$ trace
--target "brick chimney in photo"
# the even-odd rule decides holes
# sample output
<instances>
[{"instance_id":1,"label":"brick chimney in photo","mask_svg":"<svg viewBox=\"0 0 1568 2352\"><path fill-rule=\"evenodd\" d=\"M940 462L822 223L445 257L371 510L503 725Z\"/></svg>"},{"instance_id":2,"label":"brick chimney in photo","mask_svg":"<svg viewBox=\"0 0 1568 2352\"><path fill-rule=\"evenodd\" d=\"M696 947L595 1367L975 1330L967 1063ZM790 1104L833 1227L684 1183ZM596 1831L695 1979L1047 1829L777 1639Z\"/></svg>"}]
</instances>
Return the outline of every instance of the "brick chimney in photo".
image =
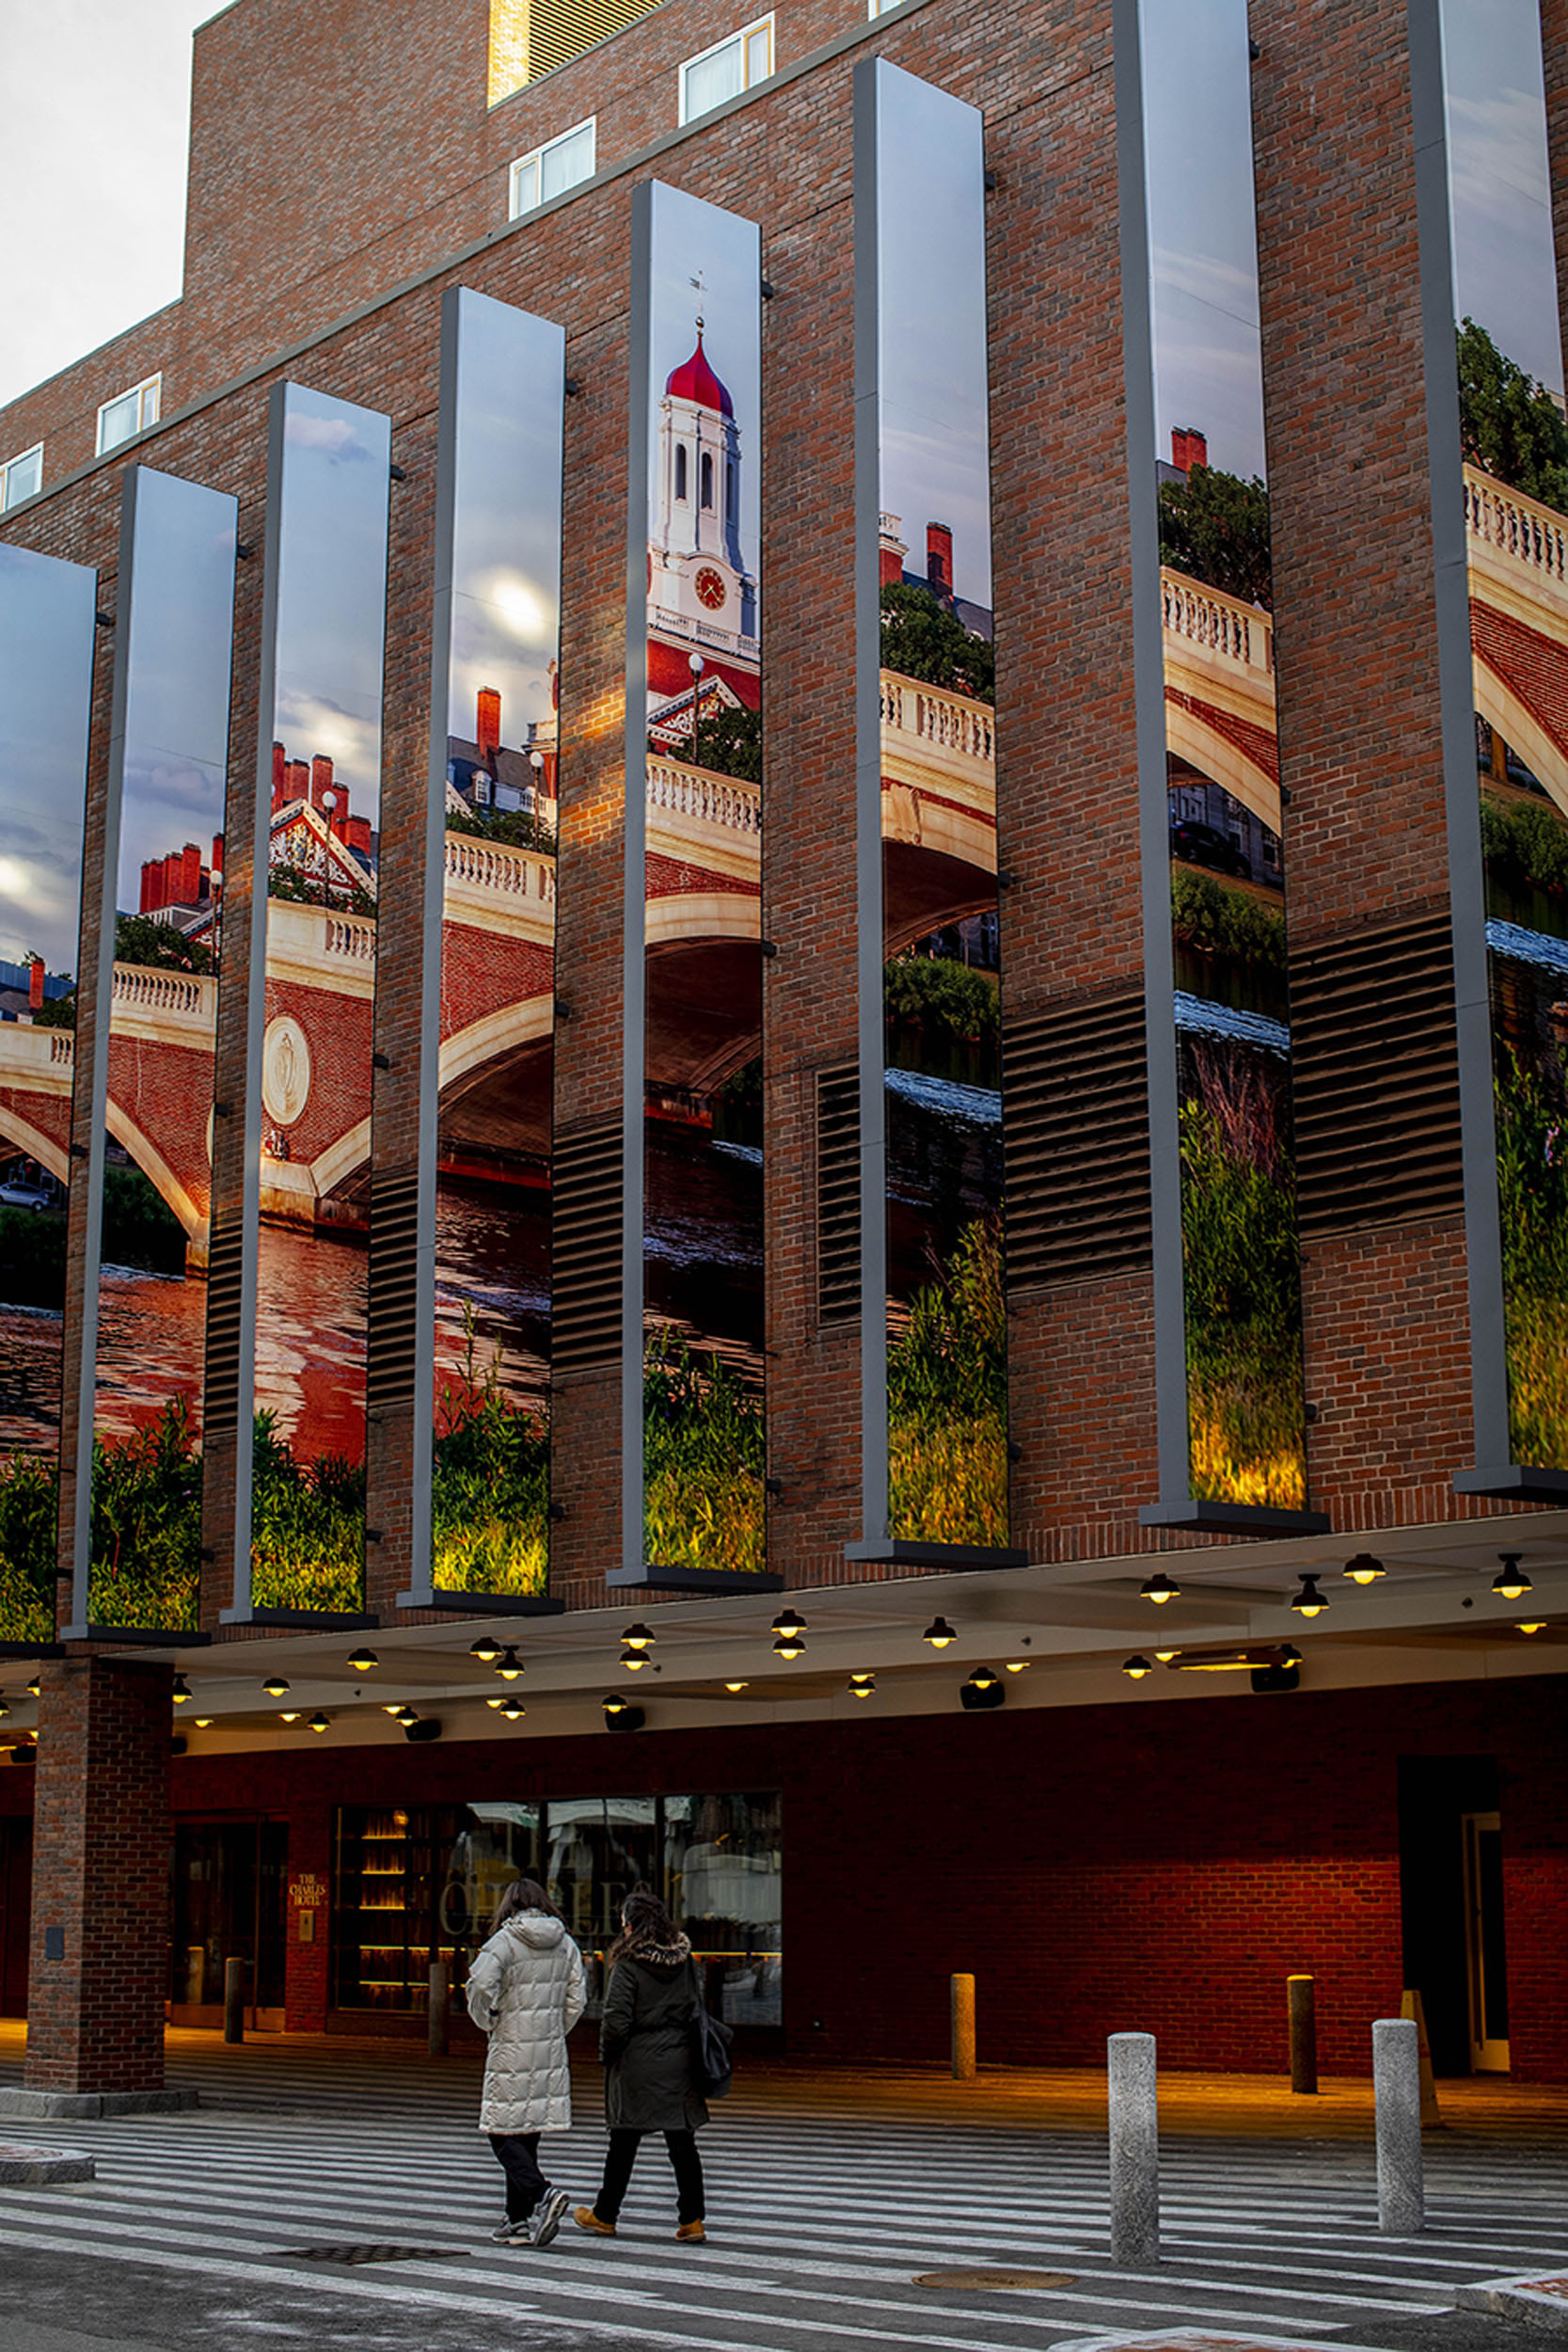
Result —
<instances>
[{"instance_id":1,"label":"brick chimney in photo","mask_svg":"<svg viewBox=\"0 0 1568 2352\"><path fill-rule=\"evenodd\" d=\"M1172 464L1184 472L1189 472L1194 467L1207 467L1207 441L1205 433L1196 428L1175 427L1171 432Z\"/></svg>"},{"instance_id":2,"label":"brick chimney in photo","mask_svg":"<svg viewBox=\"0 0 1568 2352\"><path fill-rule=\"evenodd\" d=\"M487 766L491 765L500 746L500 726L501 696L496 689L486 687L478 691L475 739L482 761Z\"/></svg>"},{"instance_id":3,"label":"brick chimney in photo","mask_svg":"<svg viewBox=\"0 0 1568 2352\"><path fill-rule=\"evenodd\" d=\"M286 786L285 798L286 802L306 801L309 796L309 765L304 760L290 760L286 767Z\"/></svg>"},{"instance_id":4,"label":"brick chimney in photo","mask_svg":"<svg viewBox=\"0 0 1568 2352\"><path fill-rule=\"evenodd\" d=\"M275 815L286 803L288 798L288 777L285 746L276 739L272 747L272 787L271 809Z\"/></svg>"},{"instance_id":5,"label":"brick chimney in photo","mask_svg":"<svg viewBox=\"0 0 1568 2352\"><path fill-rule=\"evenodd\" d=\"M950 526L931 520L927 526L927 581L931 592L941 602L949 603L953 600L953 534Z\"/></svg>"},{"instance_id":6,"label":"brick chimney in photo","mask_svg":"<svg viewBox=\"0 0 1568 2352\"><path fill-rule=\"evenodd\" d=\"M30 962L28 996L29 1011L35 1014L42 1009L45 1000L44 993L45 966L41 958L34 957Z\"/></svg>"},{"instance_id":7,"label":"brick chimney in photo","mask_svg":"<svg viewBox=\"0 0 1568 2352\"><path fill-rule=\"evenodd\" d=\"M880 516L879 546L879 585L884 586L901 584L904 563L908 550L899 534L900 517L884 512Z\"/></svg>"}]
</instances>

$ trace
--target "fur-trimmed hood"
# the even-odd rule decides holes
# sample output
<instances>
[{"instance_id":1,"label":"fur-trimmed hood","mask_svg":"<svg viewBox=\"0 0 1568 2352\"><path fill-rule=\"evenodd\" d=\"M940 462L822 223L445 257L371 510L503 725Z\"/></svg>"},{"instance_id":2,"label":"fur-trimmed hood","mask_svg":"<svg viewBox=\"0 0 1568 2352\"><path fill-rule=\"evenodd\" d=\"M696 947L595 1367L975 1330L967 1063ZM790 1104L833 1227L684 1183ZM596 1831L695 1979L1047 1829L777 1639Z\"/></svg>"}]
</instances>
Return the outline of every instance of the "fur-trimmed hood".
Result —
<instances>
[{"instance_id":1,"label":"fur-trimmed hood","mask_svg":"<svg viewBox=\"0 0 1568 2352\"><path fill-rule=\"evenodd\" d=\"M683 1967L691 1956L691 1944L684 1933L677 1931L673 1941L651 1935L639 1936L627 1931L617 1940L609 1956L611 1964L622 1960L630 1960L656 1970L673 1972Z\"/></svg>"}]
</instances>

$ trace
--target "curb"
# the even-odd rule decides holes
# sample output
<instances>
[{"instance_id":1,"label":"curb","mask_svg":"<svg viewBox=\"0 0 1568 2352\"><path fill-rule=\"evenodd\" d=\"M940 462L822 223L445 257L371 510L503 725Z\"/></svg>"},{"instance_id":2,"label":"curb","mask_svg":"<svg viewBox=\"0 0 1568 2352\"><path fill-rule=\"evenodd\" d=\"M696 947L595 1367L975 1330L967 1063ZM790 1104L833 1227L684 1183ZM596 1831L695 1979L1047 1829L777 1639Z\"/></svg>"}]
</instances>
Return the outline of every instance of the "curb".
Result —
<instances>
[{"instance_id":1,"label":"curb","mask_svg":"<svg viewBox=\"0 0 1568 2352\"><path fill-rule=\"evenodd\" d=\"M93 2180L96 2176L95 2159L87 2152L51 2149L0 2142L0 2186L32 2186Z\"/></svg>"},{"instance_id":2,"label":"curb","mask_svg":"<svg viewBox=\"0 0 1568 2352\"><path fill-rule=\"evenodd\" d=\"M164 2090L139 2091L87 2093L58 2092L8 2088L0 2090L0 2119L44 2118L89 2120L142 2113L165 2114L187 2110L199 2106L199 2094L194 2090Z\"/></svg>"},{"instance_id":3,"label":"curb","mask_svg":"<svg viewBox=\"0 0 1568 2352\"><path fill-rule=\"evenodd\" d=\"M1458 2308L1483 2312L1544 2330L1568 2334L1568 2275L1515 2276L1458 2286L1453 2298Z\"/></svg>"}]
</instances>

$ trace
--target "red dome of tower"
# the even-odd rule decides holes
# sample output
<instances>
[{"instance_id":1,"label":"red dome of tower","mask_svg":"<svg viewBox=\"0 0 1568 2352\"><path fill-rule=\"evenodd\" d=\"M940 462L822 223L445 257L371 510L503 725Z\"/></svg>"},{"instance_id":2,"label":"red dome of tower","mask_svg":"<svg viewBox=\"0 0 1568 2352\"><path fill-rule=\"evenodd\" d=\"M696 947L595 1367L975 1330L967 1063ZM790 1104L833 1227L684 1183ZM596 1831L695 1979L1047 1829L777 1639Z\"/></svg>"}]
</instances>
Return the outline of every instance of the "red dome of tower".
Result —
<instances>
[{"instance_id":1,"label":"red dome of tower","mask_svg":"<svg viewBox=\"0 0 1568 2352\"><path fill-rule=\"evenodd\" d=\"M734 417L733 404L729 392L712 370L704 350L703 332L699 326L696 349L689 359L671 373L666 384L666 394L685 399L718 410L726 417Z\"/></svg>"}]
</instances>

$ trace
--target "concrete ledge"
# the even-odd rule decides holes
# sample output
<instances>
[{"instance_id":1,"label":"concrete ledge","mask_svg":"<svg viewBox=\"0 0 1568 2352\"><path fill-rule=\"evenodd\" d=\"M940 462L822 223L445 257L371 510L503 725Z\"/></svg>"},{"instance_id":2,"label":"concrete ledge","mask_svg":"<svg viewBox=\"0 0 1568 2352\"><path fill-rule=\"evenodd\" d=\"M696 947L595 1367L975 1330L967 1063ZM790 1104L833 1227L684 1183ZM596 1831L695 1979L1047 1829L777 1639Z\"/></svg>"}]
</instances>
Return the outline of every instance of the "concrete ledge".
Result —
<instances>
[{"instance_id":1,"label":"concrete ledge","mask_svg":"<svg viewBox=\"0 0 1568 2352\"><path fill-rule=\"evenodd\" d=\"M87 2181L96 2178L95 2158L85 2152L55 2150L0 2141L0 2186L24 2186Z\"/></svg>"},{"instance_id":2,"label":"concrete ledge","mask_svg":"<svg viewBox=\"0 0 1568 2352\"><path fill-rule=\"evenodd\" d=\"M1568 2334L1568 2274L1509 2277L1457 2287L1454 2298L1458 2308L1486 2312L1538 2328Z\"/></svg>"},{"instance_id":3,"label":"concrete ledge","mask_svg":"<svg viewBox=\"0 0 1568 2352\"><path fill-rule=\"evenodd\" d=\"M93 2093L76 2093L0 2088L0 2118L47 2118L87 2120L142 2113L173 2113L197 2107L200 2103L198 2091L176 2090Z\"/></svg>"}]
</instances>

